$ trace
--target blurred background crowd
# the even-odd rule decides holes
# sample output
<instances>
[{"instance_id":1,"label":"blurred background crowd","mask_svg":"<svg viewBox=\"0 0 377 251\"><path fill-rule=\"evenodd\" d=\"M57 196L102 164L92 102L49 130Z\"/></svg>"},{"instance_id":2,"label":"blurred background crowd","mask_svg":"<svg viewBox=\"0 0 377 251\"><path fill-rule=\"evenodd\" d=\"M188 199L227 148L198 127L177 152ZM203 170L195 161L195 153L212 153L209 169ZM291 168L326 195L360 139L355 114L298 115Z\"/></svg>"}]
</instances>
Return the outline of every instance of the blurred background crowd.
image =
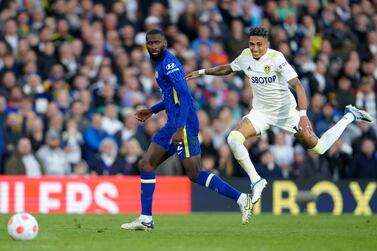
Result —
<instances>
[{"instance_id":1,"label":"blurred background crowd","mask_svg":"<svg viewBox=\"0 0 377 251\"><path fill-rule=\"evenodd\" d=\"M154 134L167 120L163 111L143 124L137 122L134 115L136 109L154 104L160 100L161 96L145 46L145 31L158 27L167 33L168 49L180 59L186 72L231 62L248 44L248 28L262 25L270 31L271 48L281 51L297 71L308 96L310 105L308 113L318 137L340 119L347 104L352 104L369 112L374 118L375 123L360 122L350 125L343 135L325 155L319 156L308 153L289 135L273 128L265 134L245 142L259 174L267 178L305 180L327 179L332 180L364 178L377 179L376 131L377 127L377 0L369 0L173 0L158 1L140 0L55 0L1 0L0 8L0 174L21 174L30 176L49 175L138 175L137 162L145 152ZM223 177L246 177L234 159L226 142L226 138L232 127L251 109L252 92L248 80L242 75L233 74L225 77L204 76L188 82L196 103L200 120L200 136L203 158L203 168L217 173ZM165 162L159 171L160 175L184 175L175 157Z\"/></svg>"}]
</instances>

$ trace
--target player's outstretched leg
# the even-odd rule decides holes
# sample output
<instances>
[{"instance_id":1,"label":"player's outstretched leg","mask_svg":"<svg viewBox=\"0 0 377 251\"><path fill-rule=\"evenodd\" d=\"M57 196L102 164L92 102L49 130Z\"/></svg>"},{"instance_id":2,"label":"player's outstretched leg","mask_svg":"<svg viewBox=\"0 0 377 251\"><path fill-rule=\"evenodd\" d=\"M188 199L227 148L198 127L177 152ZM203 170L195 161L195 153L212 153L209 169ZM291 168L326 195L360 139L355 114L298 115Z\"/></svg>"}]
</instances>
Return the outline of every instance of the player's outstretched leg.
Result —
<instances>
[{"instance_id":1,"label":"player's outstretched leg","mask_svg":"<svg viewBox=\"0 0 377 251\"><path fill-rule=\"evenodd\" d=\"M347 105L345 108L344 116L332 127L324 133L313 148L308 150L312 152L318 154L324 154L339 138L349 124L356 121L363 121L372 122L372 116L365 111L359 109L351 105Z\"/></svg>"},{"instance_id":2,"label":"player's outstretched leg","mask_svg":"<svg viewBox=\"0 0 377 251\"><path fill-rule=\"evenodd\" d=\"M248 223L250 218L252 214L252 208L253 206L251 202L251 198L250 194L242 193L224 181L219 177L211 173L204 171L200 171L198 178L194 182L201 185L211 189L223 195L236 201L240 208L242 214L242 218L241 220L242 224Z\"/></svg>"},{"instance_id":3,"label":"player's outstretched leg","mask_svg":"<svg viewBox=\"0 0 377 251\"><path fill-rule=\"evenodd\" d=\"M155 189L156 177L156 172L147 172L141 171L140 175L141 179L141 202L142 212L140 216L132 222L123 224L122 223L121 228L125 230L140 230L149 231L153 229L154 225L152 219L152 206L153 194Z\"/></svg>"}]
</instances>

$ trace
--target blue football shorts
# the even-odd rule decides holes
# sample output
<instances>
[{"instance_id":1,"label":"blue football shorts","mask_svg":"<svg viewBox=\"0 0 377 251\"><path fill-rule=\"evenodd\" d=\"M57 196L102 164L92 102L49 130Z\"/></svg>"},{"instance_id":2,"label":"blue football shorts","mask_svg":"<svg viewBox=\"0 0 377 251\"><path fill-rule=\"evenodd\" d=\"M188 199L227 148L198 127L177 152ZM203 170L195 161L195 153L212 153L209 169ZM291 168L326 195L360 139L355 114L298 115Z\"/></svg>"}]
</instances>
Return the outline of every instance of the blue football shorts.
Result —
<instances>
[{"instance_id":1,"label":"blue football shorts","mask_svg":"<svg viewBox=\"0 0 377 251\"><path fill-rule=\"evenodd\" d=\"M199 141L197 136L188 134L187 131L188 131L186 127L184 129L184 138L182 144L178 146L175 146L172 141L172 136L176 131L176 127L168 125L166 125L156 133L152 139L152 141L166 149L168 153L172 155L177 153L180 159L189 158L201 154L201 149Z\"/></svg>"}]
</instances>

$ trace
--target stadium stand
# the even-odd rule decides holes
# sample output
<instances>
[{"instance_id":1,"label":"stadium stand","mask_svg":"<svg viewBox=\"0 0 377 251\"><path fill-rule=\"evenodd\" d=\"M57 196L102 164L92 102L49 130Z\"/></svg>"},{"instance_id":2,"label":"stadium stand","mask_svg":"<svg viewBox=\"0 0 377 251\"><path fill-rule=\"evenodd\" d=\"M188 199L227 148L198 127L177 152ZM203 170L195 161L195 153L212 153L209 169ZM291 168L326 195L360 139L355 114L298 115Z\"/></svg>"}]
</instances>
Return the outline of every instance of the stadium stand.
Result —
<instances>
[{"instance_id":1,"label":"stadium stand","mask_svg":"<svg viewBox=\"0 0 377 251\"><path fill-rule=\"evenodd\" d=\"M323 156L310 155L288 134L274 129L258 138L245 142L255 166L267 178L292 179L300 181L328 179L334 181L357 178L377 179L377 97L377 20L376 7L368 0L299 1L279 0L262 1L258 0L186 0L178 1L94 0L18 1L0 1L0 174L51 175L93 175L110 174L139 175L135 163L149 144L152 136L165 122L166 116L162 113L140 125L133 117L135 109L155 104L161 97L145 47L145 31L158 27L167 33L168 47L182 62L186 72L230 62L248 45L247 34L250 27L261 26L269 29L272 48L281 51L297 71L310 101L308 113L318 137L342 116L344 108L348 103L364 109L374 117L374 123L359 122L350 126L334 146ZM225 140L232 127L250 110L252 91L245 76L235 74L227 77L204 76L188 82L197 106L201 128L200 136L203 154L203 167L224 177L242 177L247 176L233 158ZM184 171L173 158L161 168L160 174L181 175ZM104 170L114 162L114 170ZM105 156L107 145L111 156Z\"/></svg>"}]
</instances>

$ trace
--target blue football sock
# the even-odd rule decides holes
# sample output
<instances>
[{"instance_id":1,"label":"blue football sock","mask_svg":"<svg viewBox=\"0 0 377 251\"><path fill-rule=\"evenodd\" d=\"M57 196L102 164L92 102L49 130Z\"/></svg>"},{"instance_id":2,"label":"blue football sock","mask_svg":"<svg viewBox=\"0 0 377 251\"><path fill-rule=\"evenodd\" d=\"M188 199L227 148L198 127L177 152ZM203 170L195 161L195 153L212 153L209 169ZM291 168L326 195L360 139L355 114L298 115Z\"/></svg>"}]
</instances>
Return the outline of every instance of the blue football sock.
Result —
<instances>
[{"instance_id":1,"label":"blue football sock","mask_svg":"<svg viewBox=\"0 0 377 251\"><path fill-rule=\"evenodd\" d=\"M224 181L219 177L211 173L205 171L201 171L196 181L194 182L196 183L209 188L225 196L234 200L235 201L237 201L241 194L241 192L234 188Z\"/></svg>"},{"instance_id":2,"label":"blue football sock","mask_svg":"<svg viewBox=\"0 0 377 251\"><path fill-rule=\"evenodd\" d=\"M153 194L155 189L156 177L156 173L154 172L145 172L141 171L140 178L141 176L141 204L142 210L141 214L144 215L148 216L152 216L152 208Z\"/></svg>"}]
</instances>

